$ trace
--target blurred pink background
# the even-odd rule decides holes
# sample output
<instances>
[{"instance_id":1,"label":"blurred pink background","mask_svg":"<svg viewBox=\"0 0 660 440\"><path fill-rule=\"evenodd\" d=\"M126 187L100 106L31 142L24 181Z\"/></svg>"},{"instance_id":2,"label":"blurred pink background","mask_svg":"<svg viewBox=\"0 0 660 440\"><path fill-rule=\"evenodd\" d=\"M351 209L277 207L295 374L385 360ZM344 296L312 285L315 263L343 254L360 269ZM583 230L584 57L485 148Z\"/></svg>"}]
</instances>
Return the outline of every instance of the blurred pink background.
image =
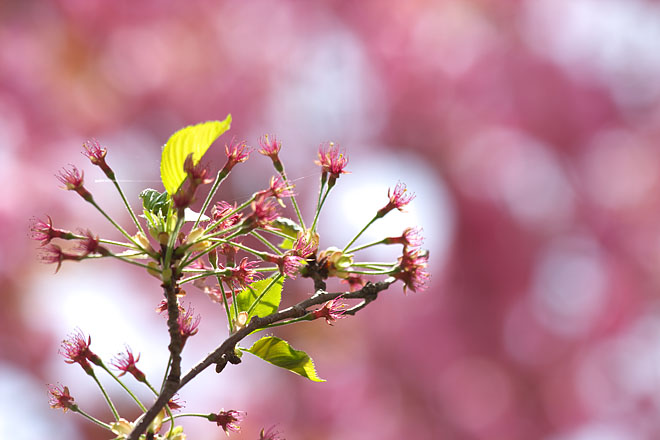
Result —
<instances>
[{"instance_id":1,"label":"blurred pink background","mask_svg":"<svg viewBox=\"0 0 660 440\"><path fill-rule=\"evenodd\" d=\"M222 143L234 135L253 145L262 133L275 133L283 142L283 158L310 217L318 181L315 153L320 142L334 140L349 151L351 174L342 176L321 221L322 246L345 243L385 201L387 188L402 180L417 196L407 215L394 213L363 240L398 234L406 225L422 225L431 257L432 282L426 292L403 294L399 283L358 316L329 327L319 321L275 332L312 356L325 383L313 383L245 355L243 364L216 375L209 370L180 393L188 412L215 412L222 408L248 411L242 432L232 438L257 439L260 428L276 425L287 439L479 439L616 440L660 438L660 190L660 50L660 3L642 0L394 1L193 1L7 0L0 3L0 219L2 304L0 316L0 438L105 439L111 436L78 417L48 408L46 383L66 383L81 408L108 421L112 418L91 381L57 354L60 340L77 327L92 336L92 349L107 360L129 343L152 381L158 384L167 355L165 322L152 311L161 295L156 281L135 268L113 263L65 264L59 273L37 261L37 244L27 237L29 217L50 215L58 228L90 228L108 238L115 237L100 216L74 194L59 190L54 174L70 162L86 170L87 186L106 209L130 224L110 183L80 155L82 142L93 136L109 149L108 160L137 208L140 189L159 188L159 150L172 132L186 125L233 115L232 129L208 155L216 169L222 165ZM184 352L184 369L192 365L226 335L221 309L192 288L187 298L203 316L199 334L190 340ZM256 154L233 172L220 197L239 201L266 185L272 171L268 160ZM201 418L183 421L189 439L225 438L223 431ZM134 406L104 378L126 417L137 417ZM389 249L366 258L392 259L400 251ZM299 296L309 284L299 279L289 287Z\"/></svg>"}]
</instances>

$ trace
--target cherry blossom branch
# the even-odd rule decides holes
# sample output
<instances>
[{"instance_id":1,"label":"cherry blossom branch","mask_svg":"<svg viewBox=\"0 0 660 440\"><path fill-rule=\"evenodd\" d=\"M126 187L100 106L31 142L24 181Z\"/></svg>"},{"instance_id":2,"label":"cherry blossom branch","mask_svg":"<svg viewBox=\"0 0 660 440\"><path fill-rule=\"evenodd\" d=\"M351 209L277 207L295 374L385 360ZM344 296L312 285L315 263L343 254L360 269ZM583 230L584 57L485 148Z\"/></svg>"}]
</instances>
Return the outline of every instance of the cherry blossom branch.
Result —
<instances>
[{"instance_id":1,"label":"cherry blossom branch","mask_svg":"<svg viewBox=\"0 0 660 440\"><path fill-rule=\"evenodd\" d=\"M221 372L227 363L239 363L240 359L235 355L235 348L237 344L251 333L265 328L274 323L302 317L308 313L310 307L322 304L341 296L346 299L362 299L362 302L350 309L346 310L345 314L354 315L376 299L379 292L386 290L396 281L393 277L374 283L369 282L362 288L354 292L338 292L330 293L323 290L317 290L315 294L307 299L300 302L295 305L264 317L253 317L247 326L232 334L202 360L188 371L180 380L173 380L173 374L169 376L162 391L154 404L140 419L127 440L137 440L170 399L184 386L211 365L216 364L216 371Z\"/></svg>"}]
</instances>

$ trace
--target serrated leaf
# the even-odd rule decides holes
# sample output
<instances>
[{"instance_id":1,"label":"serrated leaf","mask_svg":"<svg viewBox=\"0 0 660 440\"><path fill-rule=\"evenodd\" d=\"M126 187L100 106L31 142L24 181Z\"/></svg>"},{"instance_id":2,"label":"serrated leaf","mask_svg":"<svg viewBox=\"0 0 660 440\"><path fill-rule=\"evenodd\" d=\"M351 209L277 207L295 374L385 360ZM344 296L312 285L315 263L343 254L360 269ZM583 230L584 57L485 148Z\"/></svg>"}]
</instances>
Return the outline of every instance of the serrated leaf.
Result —
<instances>
[{"instance_id":1,"label":"serrated leaf","mask_svg":"<svg viewBox=\"0 0 660 440\"><path fill-rule=\"evenodd\" d=\"M290 371L316 382L324 382L325 380L318 377L312 359L303 351L293 349L288 342L276 337L268 336L260 339L253 344L251 348L244 350L272 364Z\"/></svg>"},{"instance_id":2,"label":"serrated leaf","mask_svg":"<svg viewBox=\"0 0 660 440\"><path fill-rule=\"evenodd\" d=\"M165 145L162 152L160 168L161 174L161 179L168 194L172 195L177 191L186 178L186 174L183 168L186 157L192 153L193 157L193 163L197 164L213 142L222 134L230 128L231 120L231 114L223 121L210 121L191 126L188 126L174 133L169 139Z\"/></svg>"},{"instance_id":3,"label":"serrated leaf","mask_svg":"<svg viewBox=\"0 0 660 440\"><path fill-rule=\"evenodd\" d=\"M156 214L160 213L164 216L166 216L169 205L169 200L167 192L160 193L156 190L150 188L142 191L139 195L143 202L143 208L147 211L151 213Z\"/></svg>"},{"instance_id":4,"label":"serrated leaf","mask_svg":"<svg viewBox=\"0 0 660 440\"><path fill-rule=\"evenodd\" d=\"M278 230L294 240L297 238L299 232L303 231L300 225L288 218L282 217L278 217L270 224L278 229Z\"/></svg>"},{"instance_id":5,"label":"serrated leaf","mask_svg":"<svg viewBox=\"0 0 660 440\"><path fill-rule=\"evenodd\" d=\"M249 315L249 319L254 316L263 317L274 313L278 310L281 300L281 294L283 286L283 278L280 278L266 293ZM272 278L269 278L251 283L249 287L242 290L236 297L236 304L239 313L244 311L248 311L254 302L272 282ZM231 309L232 320L236 319L233 306Z\"/></svg>"}]
</instances>

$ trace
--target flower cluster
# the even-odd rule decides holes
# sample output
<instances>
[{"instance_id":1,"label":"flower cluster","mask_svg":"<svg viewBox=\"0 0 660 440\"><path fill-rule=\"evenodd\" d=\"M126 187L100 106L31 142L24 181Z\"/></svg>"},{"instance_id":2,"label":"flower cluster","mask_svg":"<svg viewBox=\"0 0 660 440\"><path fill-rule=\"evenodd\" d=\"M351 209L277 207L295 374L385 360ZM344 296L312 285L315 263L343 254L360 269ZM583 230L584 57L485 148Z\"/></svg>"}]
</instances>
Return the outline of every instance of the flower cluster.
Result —
<instances>
[{"instance_id":1,"label":"flower cluster","mask_svg":"<svg viewBox=\"0 0 660 440\"><path fill-rule=\"evenodd\" d=\"M175 426L173 412L182 406L175 400L177 391L213 363L219 373L228 363L238 364L245 352L314 381L320 381L309 356L276 336L264 336L247 349L239 344L249 334L276 327L322 319L330 325L359 311L397 280L403 283L404 292L421 290L428 286L428 253L421 248L423 240L420 228L407 228L400 235L357 246L352 246L373 223L395 209L400 211L414 199L401 182L387 191L388 201L346 245L321 248L322 234L317 230L319 215L342 174L347 174L348 156L332 142L319 146L320 183L316 207L311 223L306 222L298 205L294 186L287 176L280 155L282 144L273 134L259 138L260 153L270 159L276 172L263 188L241 203L214 200L218 188L236 167L249 159L252 148L244 141L233 140L225 146L226 162L214 177L201 156L216 138L201 146L212 132L217 137L229 128L229 117L224 121L213 121L188 127L176 133L164 147L161 162L161 175L165 192L147 188L140 194L142 216L136 215L107 161L108 150L95 140L85 143L83 154L110 179L121 197L132 221L129 226L122 226L96 202L84 185L83 171L73 166L60 172L57 177L67 190L76 192L114 226L123 240L102 238L85 228L76 233L55 227L50 216L46 221L34 219L30 228L32 238L40 242L42 262L56 264L58 271L65 261L111 258L139 267L158 279L162 292L156 311L165 315L169 341L169 358L160 387L152 386L145 372L136 366L140 358L128 346L109 363L119 374L112 372L90 348L91 338L79 330L63 341L60 351L66 363L79 365L99 386L115 419L108 424L83 411L74 403L67 387L49 387L51 407L78 413L123 439L138 440L145 431L148 438L184 440L182 426ZM182 373L181 362L187 340L198 333L201 317L191 306L180 303L188 290L186 285L198 288L223 307L228 331L227 338L187 373ZM100 369L122 386L144 413L134 421L123 418L96 374ZM227 433L238 432L245 413L236 409L209 414L179 414L175 417L205 417ZM402 255L395 261L361 262L359 251L373 246L403 244ZM297 303L284 290L284 280L299 277L311 279L315 288L308 298ZM156 400L150 409L123 383L130 376L154 393ZM326 281L333 276L348 284L350 292L332 293L326 291ZM191 209L203 186L211 184L198 213ZM275 440L281 438L274 428L261 431L260 438ZM65 250L56 240L73 242ZM348 301L362 300L350 309Z\"/></svg>"}]
</instances>

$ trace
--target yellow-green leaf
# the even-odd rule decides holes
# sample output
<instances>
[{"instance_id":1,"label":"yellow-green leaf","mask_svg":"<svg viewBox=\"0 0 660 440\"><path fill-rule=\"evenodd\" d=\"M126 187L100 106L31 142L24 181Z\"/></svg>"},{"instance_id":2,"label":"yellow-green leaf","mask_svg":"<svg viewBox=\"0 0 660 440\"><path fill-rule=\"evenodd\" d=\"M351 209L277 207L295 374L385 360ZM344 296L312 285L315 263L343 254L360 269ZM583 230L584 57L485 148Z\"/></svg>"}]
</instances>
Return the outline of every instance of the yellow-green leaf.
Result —
<instances>
[{"instance_id":1,"label":"yellow-green leaf","mask_svg":"<svg viewBox=\"0 0 660 440\"><path fill-rule=\"evenodd\" d=\"M228 115L224 121L210 121L186 127L174 133L169 139L163 148L160 167L161 175L161 179L168 194L173 195L179 188L186 178L186 174L183 168L185 160L189 154L193 153L193 163L197 164L213 142L221 135L229 129L231 124L231 115Z\"/></svg>"},{"instance_id":2,"label":"yellow-green leaf","mask_svg":"<svg viewBox=\"0 0 660 440\"><path fill-rule=\"evenodd\" d=\"M254 316L263 317L267 316L277 311L281 301L281 294L283 286L283 279L281 278L271 286L261 299L259 303L253 309L249 316L250 319ZM267 278L252 283L236 295L236 305L239 313L244 311L248 311L256 300L265 290L269 286L273 280L272 278ZM236 318L233 306L230 313L233 320Z\"/></svg>"},{"instance_id":3,"label":"yellow-green leaf","mask_svg":"<svg viewBox=\"0 0 660 440\"><path fill-rule=\"evenodd\" d=\"M286 341L276 337L270 336L262 338L255 342L251 348L244 350L272 364L290 371L316 382L324 382L325 380L318 377L312 359L303 351L293 349Z\"/></svg>"}]
</instances>

